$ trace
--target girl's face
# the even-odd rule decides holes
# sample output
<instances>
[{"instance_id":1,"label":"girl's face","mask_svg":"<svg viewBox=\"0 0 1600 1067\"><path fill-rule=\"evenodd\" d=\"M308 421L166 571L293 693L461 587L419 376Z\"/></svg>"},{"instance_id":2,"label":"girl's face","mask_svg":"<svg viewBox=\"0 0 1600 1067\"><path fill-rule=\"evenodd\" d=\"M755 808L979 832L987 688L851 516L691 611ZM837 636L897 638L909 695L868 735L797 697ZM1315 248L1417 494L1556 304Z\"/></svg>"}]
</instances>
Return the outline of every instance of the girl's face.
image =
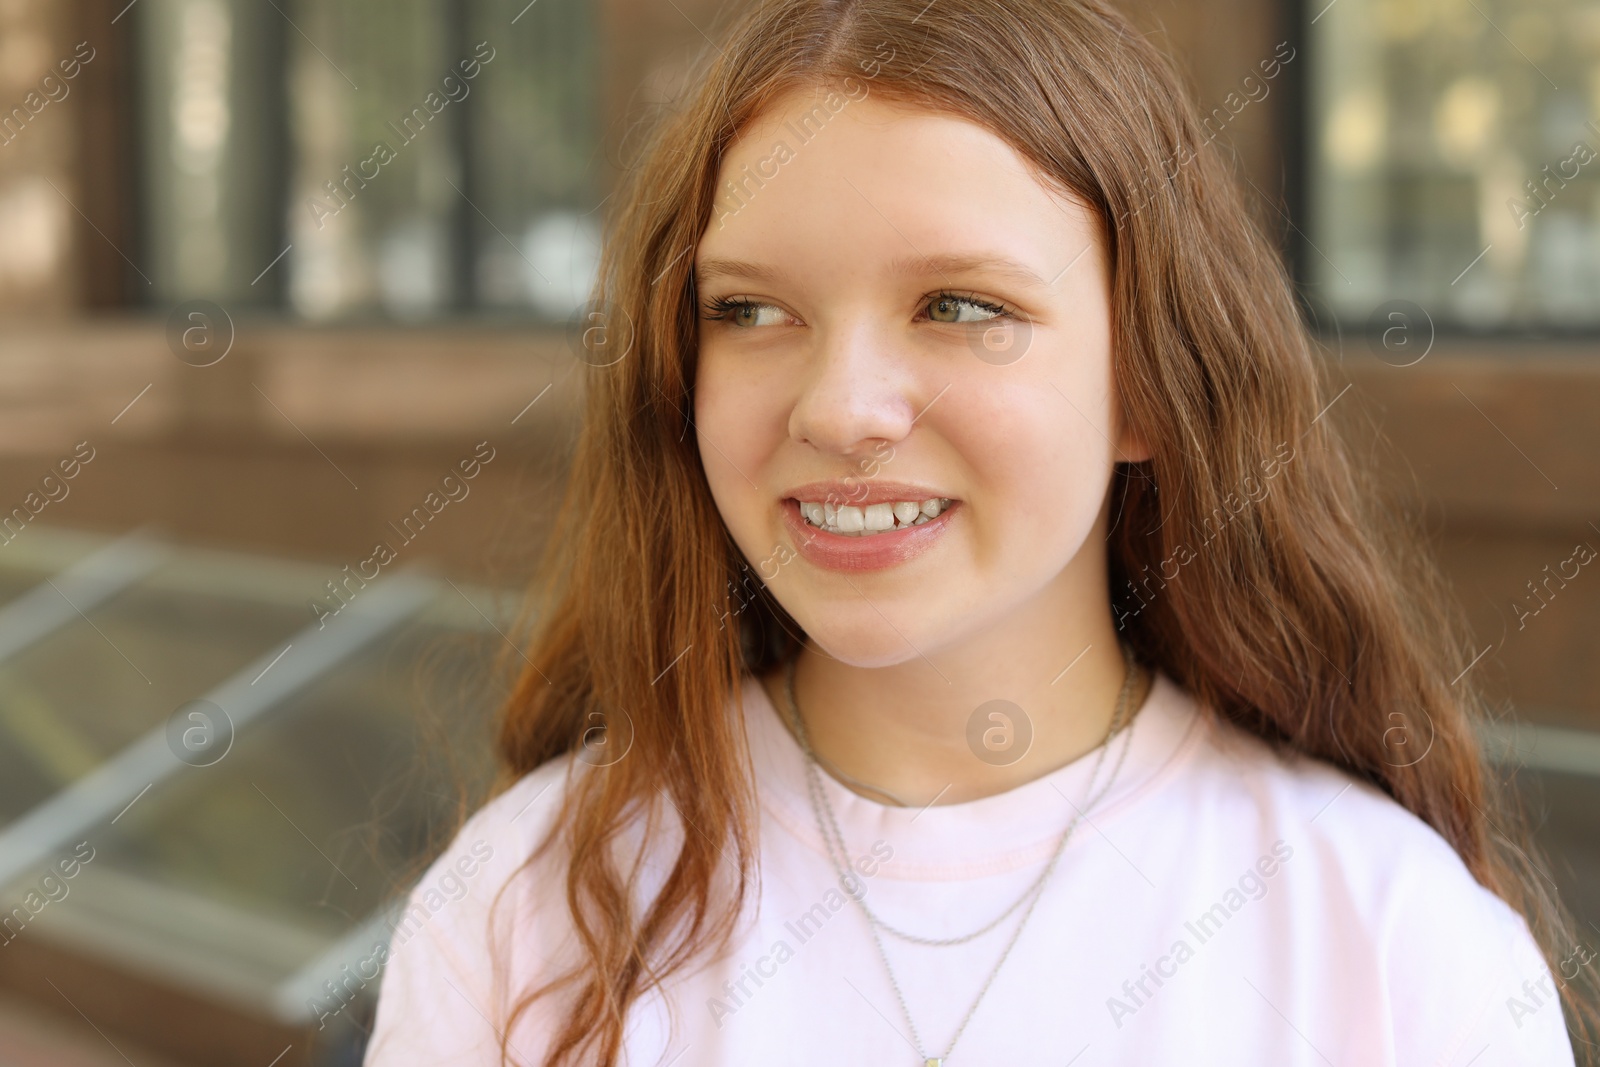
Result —
<instances>
[{"instance_id":1,"label":"girl's face","mask_svg":"<svg viewBox=\"0 0 1600 1067\"><path fill-rule=\"evenodd\" d=\"M968 120L875 100L865 80L844 91L794 93L749 127L723 160L714 215L698 246L695 265L700 311L695 420L700 455L720 514L752 570L735 606L760 579L824 652L855 667L888 666L982 634L1066 611L1107 619L1104 537L1109 482L1115 461L1149 458L1123 426L1113 388L1107 268L1095 220L1081 205L1046 188L1005 141Z\"/></svg>"}]
</instances>

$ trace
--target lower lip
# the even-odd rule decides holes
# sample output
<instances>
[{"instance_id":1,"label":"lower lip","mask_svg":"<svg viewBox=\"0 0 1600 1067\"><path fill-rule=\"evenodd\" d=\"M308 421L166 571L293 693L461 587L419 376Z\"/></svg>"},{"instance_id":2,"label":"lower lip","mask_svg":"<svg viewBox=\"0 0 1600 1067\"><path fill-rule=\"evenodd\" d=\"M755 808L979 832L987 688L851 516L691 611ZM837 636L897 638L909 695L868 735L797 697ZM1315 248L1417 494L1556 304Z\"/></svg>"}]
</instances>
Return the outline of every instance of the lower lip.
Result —
<instances>
[{"instance_id":1,"label":"lower lip","mask_svg":"<svg viewBox=\"0 0 1600 1067\"><path fill-rule=\"evenodd\" d=\"M809 524L802 515L797 501L791 499L781 502L784 521L801 556L809 562L825 569L844 572L856 572L880 570L908 562L930 549L948 528L950 516L961 507L960 501L953 502L939 516L921 524L869 535L851 536L829 532Z\"/></svg>"}]
</instances>

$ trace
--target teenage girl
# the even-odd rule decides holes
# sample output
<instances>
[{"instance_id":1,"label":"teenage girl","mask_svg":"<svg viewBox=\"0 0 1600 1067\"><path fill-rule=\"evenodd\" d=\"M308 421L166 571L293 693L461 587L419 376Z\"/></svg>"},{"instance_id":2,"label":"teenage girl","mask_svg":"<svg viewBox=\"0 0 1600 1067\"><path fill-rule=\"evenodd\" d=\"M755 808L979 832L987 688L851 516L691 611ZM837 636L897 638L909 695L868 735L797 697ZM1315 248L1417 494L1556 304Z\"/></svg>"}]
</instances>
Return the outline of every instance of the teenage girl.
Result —
<instances>
[{"instance_id":1,"label":"teenage girl","mask_svg":"<svg viewBox=\"0 0 1600 1067\"><path fill-rule=\"evenodd\" d=\"M609 230L586 348L586 416L519 681L499 726L503 783L414 890L390 945L367 1063L447 1065L1338 1065L1344 1067L1568 1065L1587 1050L1592 949L1567 924L1479 749L1470 644L1412 543L1393 531L1334 429L1343 413L1302 324L1290 282L1166 59L1101 0L769 0L743 12L629 174Z\"/></svg>"}]
</instances>

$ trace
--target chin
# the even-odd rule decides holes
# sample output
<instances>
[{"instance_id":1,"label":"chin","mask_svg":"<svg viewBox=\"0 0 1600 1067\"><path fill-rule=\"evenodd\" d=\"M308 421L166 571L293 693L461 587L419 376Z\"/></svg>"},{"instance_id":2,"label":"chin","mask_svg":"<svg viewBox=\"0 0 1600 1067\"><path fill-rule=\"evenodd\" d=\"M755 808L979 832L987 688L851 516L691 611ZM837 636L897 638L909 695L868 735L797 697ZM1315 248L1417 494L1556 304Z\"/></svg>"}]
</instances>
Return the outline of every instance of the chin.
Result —
<instances>
[{"instance_id":1,"label":"chin","mask_svg":"<svg viewBox=\"0 0 1600 1067\"><path fill-rule=\"evenodd\" d=\"M907 636L903 638L872 612L872 620L856 627L841 627L837 625L823 625L814 630L806 626L806 636L827 656L851 667L890 667L919 658L917 648L926 653L934 641L923 632L914 633L901 629Z\"/></svg>"},{"instance_id":2,"label":"chin","mask_svg":"<svg viewBox=\"0 0 1600 1067\"><path fill-rule=\"evenodd\" d=\"M820 621L814 627L797 617L811 644L831 659L855 668L887 668L920 659L946 643L949 636L928 625L930 620L924 617L913 627L896 617L897 613L887 608L885 612L895 623L891 626L870 606L863 604L864 615L857 619L841 619L837 617Z\"/></svg>"}]
</instances>

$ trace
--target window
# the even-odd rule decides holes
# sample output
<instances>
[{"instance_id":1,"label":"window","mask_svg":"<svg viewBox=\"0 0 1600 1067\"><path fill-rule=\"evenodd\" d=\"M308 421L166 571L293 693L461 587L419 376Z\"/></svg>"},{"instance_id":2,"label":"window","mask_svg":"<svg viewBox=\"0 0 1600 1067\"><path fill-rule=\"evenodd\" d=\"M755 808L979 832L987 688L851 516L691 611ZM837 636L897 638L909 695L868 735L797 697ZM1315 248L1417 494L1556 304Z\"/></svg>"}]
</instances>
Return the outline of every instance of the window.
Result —
<instances>
[{"instance_id":1,"label":"window","mask_svg":"<svg viewBox=\"0 0 1600 1067\"><path fill-rule=\"evenodd\" d=\"M1600 5L1561 0L1309 0L1303 11L1310 45L1308 142L1309 212L1303 271L1310 291L1346 323L1364 322L1393 299L1415 302L1437 326L1470 331L1588 331L1600 324Z\"/></svg>"},{"instance_id":2,"label":"window","mask_svg":"<svg viewBox=\"0 0 1600 1067\"><path fill-rule=\"evenodd\" d=\"M141 222L152 298L157 303L206 298L231 306L277 307L312 321L378 316L415 319L477 310L564 320L587 298L598 256L597 65L590 4L567 0L296 0L247 5L222 0L148 0L137 7Z\"/></svg>"}]
</instances>

